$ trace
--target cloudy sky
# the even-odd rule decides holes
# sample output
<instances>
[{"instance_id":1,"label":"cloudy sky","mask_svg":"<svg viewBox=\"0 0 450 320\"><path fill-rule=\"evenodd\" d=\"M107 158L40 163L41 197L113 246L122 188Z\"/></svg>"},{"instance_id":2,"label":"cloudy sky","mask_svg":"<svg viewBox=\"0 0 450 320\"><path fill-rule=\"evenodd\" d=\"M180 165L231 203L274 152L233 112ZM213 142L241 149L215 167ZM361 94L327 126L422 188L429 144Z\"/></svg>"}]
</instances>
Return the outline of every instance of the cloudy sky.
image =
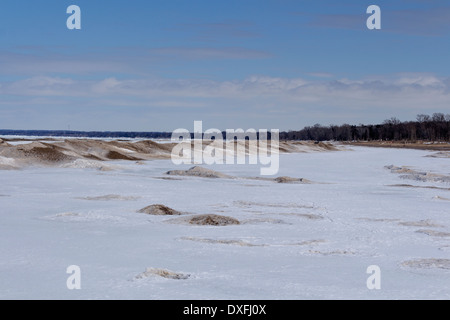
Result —
<instances>
[{"instance_id":1,"label":"cloudy sky","mask_svg":"<svg viewBox=\"0 0 450 320\"><path fill-rule=\"evenodd\" d=\"M394 116L402 120L414 120L417 113L450 112L450 1L444 0L343 0L116 0L106 1L78 0L2 0L0 6L0 129L61 129L86 130L169 131L179 128L193 129L193 120L203 120L204 129L213 128L299 129L307 125L377 123ZM371 3L381 7L381 30L368 30L366 9ZM74 3L81 8L81 30L68 30L66 8Z\"/></svg>"}]
</instances>

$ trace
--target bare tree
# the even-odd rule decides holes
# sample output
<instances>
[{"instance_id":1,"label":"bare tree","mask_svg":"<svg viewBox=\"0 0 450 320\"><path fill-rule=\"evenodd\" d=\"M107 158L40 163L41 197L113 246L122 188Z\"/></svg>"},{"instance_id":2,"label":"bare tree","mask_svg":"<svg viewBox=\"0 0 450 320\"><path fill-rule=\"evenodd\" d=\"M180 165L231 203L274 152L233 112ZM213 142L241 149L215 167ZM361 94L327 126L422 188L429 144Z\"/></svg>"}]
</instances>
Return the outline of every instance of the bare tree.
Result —
<instances>
[{"instance_id":1,"label":"bare tree","mask_svg":"<svg viewBox=\"0 0 450 320\"><path fill-rule=\"evenodd\" d=\"M430 116L425 114L418 114L416 118L419 123L428 122L430 120Z\"/></svg>"}]
</instances>

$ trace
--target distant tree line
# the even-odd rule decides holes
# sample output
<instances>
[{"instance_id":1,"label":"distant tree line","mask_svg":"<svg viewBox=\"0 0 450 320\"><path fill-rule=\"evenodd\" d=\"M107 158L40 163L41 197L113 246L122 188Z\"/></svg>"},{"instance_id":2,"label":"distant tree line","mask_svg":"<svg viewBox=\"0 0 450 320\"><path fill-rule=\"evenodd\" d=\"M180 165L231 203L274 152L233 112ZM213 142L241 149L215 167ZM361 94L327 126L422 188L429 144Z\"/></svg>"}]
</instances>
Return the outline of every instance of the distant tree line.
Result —
<instances>
[{"instance_id":1,"label":"distant tree line","mask_svg":"<svg viewBox=\"0 0 450 320\"><path fill-rule=\"evenodd\" d=\"M313 126L309 126L297 131L280 132L279 136L281 140L306 140L323 141L327 140L344 141L362 140L367 141L375 140L394 141L415 141L419 140L432 141L450 141L450 114L436 113L432 115L420 114L416 116L416 121L410 121L402 122L398 119L394 117L386 120L381 124L373 125L348 125L350 124L324 126L317 124ZM171 139L172 132L149 132L95 131L40 130L0 130L0 135L38 136L61 137L69 137L114 138L136 138L159 139ZM267 138L271 139L270 130L267 134ZM224 140L226 137L226 133L222 132ZM259 132L257 132L257 138L259 138ZM191 133L192 139L195 135Z\"/></svg>"},{"instance_id":2,"label":"distant tree line","mask_svg":"<svg viewBox=\"0 0 450 320\"><path fill-rule=\"evenodd\" d=\"M348 124L323 126L319 124L312 126L308 126L298 131L280 132L280 139L285 140L308 140L323 141L327 140L344 141L360 140L369 141L373 140L402 141L415 141L419 140L434 141L450 141L450 114L434 113L432 116L424 114L418 114L415 121L410 121L402 122L398 119L394 117L386 120L381 124L375 125L350 125Z\"/></svg>"}]
</instances>

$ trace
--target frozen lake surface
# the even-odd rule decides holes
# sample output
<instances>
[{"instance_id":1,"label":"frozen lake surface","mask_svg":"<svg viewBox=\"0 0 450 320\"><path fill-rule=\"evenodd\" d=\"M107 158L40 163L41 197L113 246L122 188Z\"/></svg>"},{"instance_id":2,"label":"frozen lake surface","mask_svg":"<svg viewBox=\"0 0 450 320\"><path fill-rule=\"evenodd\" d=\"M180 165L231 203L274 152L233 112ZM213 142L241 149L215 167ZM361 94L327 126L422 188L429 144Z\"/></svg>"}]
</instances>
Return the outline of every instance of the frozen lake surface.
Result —
<instances>
[{"instance_id":1,"label":"frozen lake surface","mask_svg":"<svg viewBox=\"0 0 450 320\"><path fill-rule=\"evenodd\" d=\"M259 176L259 165L216 165L207 167L241 179L216 179L168 176L164 174L167 170L188 169L190 165L176 166L169 160L146 161L140 164L130 161L113 162L117 169L112 171L69 168L32 168L0 171L0 299L450 299L450 182L407 179L384 167L391 165L448 177L450 173L450 158L425 157L433 153L429 151L355 147L348 151L286 154L280 155L280 175L303 178L316 182L311 184L287 184L245 178ZM217 214L237 218L242 224L226 226L201 226L172 222L175 217L147 215L136 211L151 204L163 204L173 209L193 214ZM66 285L68 265L78 265L81 270L81 290L69 290ZM366 268L376 264L381 270L381 290L368 290ZM172 279L153 274L141 275L148 268L159 268L190 276L185 279Z\"/></svg>"}]
</instances>

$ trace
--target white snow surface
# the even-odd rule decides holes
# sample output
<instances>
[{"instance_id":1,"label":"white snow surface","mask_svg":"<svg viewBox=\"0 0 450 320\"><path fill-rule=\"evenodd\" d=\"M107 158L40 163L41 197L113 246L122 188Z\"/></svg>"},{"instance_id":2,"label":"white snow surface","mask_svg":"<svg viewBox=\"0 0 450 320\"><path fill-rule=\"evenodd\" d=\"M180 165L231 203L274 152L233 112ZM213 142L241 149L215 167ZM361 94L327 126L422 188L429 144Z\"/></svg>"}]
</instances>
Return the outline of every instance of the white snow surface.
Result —
<instances>
[{"instance_id":1,"label":"white snow surface","mask_svg":"<svg viewBox=\"0 0 450 320\"><path fill-rule=\"evenodd\" d=\"M407 180L383 167L387 165L403 166L439 174L450 175L450 159L424 157L432 153L427 151L355 147L348 151L312 153L280 154L280 176L304 178L318 183L308 184L284 184L266 180L243 179L259 175L259 165L222 165L204 166L242 179L218 179L166 176L165 171L190 169L190 165L175 166L170 160L145 161L142 165L131 161L113 161L115 171L102 171L86 166L67 168L32 168L0 171L0 299L450 299L450 293L450 218L450 184ZM162 204L189 214L220 214L241 220L241 225L219 226L202 226L169 222L175 217L147 215L136 211L151 204ZM66 268L75 264L81 268L81 290L68 290ZM366 285L369 265L378 265L381 271L381 289L369 290ZM163 277L145 270L165 270L183 275L180 279ZM437 188L419 188L400 186L406 184L423 187L430 186Z\"/></svg>"}]
</instances>

